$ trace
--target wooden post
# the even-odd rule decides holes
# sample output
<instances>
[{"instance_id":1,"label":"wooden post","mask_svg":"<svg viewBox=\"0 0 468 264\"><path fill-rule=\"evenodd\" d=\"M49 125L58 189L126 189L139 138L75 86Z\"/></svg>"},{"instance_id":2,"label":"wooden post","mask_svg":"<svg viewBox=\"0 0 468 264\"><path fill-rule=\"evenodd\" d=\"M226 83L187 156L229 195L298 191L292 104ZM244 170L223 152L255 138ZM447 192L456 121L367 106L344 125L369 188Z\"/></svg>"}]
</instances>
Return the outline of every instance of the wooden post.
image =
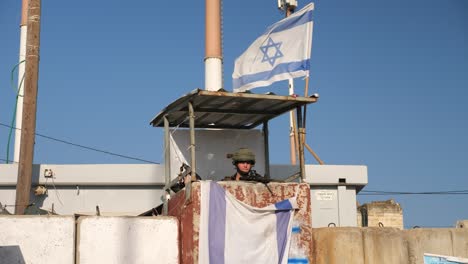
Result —
<instances>
[{"instance_id":1,"label":"wooden post","mask_svg":"<svg viewBox=\"0 0 468 264\"><path fill-rule=\"evenodd\" d=\"M299 159L301 175L301 182L304 182L305 178L305 167L304 148L303 136L304 132L302 116L302 109L299 105L296 110L297 118L297 126L299 134L298 138L299 154Z\"/></svg>"},{"instance_id":2,"label":"wooden post","mask_svg":"<svg viewBox=\"0 0 468 264\"><path fill-rule=\"evenodd\" d=\"M30 0L28 7L26 51L26 61L24 87L24 93L23 112L21 137L20 156L18 170L18 175L16 189L15 214L22 215L29 203L32 177L32 172L34 149L35 130L36 122L37 99L39 62L40 30L41 0Z\"/></svg>"},{"instance_id":3,"label":"wooden post","mask_svg":"<svg viewBox=\"0 0 468 264\"><path fill-rule=\"evenodd\" d=\"M304 142L305 147L306 147L313 156L317 161L320 165L324 165L324 163L320 158L312 149L308 144Z\"/></svg>"},{"instance_id":4,"label":"wooden post","mask_svg":"<svg viewBox=\"0 0 468 264\"><path fill-rule=\"evenodd\" d=\"M269 149L269 136L268 121L267 121L263 123L263 127L264 145L265 165L265 178L269 179L270 177L270 168Z\"/></svg>"}]
</instances>

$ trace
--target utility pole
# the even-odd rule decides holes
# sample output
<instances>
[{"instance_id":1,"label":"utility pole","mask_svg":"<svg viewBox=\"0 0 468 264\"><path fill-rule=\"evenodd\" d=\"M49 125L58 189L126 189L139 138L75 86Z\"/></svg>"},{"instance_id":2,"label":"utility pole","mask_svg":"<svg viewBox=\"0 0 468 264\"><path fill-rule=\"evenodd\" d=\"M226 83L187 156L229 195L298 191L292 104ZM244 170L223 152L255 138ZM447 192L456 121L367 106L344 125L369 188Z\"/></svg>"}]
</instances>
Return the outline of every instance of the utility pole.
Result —
<instances>
[{"instance_id":1,"label":"utility pole","mask_svg":"<svg viewBox=\"0 0 468 264\"><path fill-rule=\"evenodd\" d=\"M32 170L34 150L34 146L36 118L38 82L39 60L40 30L41 0L29 0L27 18L26 60L26 64L24 86L24 95L21 138L20 155L19 159L17 185L16 186L16 193L15 214L22 215L29 203L32 178Z\"/></svg>"}]
</instances>

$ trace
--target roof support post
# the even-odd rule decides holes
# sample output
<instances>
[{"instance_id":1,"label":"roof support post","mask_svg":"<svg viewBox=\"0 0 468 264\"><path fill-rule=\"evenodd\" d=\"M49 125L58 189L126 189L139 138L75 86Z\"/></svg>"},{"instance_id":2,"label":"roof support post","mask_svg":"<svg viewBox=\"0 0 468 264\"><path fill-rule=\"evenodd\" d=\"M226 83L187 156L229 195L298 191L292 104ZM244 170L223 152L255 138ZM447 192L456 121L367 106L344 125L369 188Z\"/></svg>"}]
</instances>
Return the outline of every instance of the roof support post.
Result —
<instances>
[{"instance_id":1,"label":"roof support post","mask_svg":"<svg viewBox=\"0 0 468 264\"><path fill-rule=\"evenodd\" d=\"M269 138L268 121L267 121L263 123L263 129L264 143L264 147L265 165L265 178L269 179L270 177L270 173L269 146Z\"/></svg>"},{"instance_id":2,"label":"roof support post","mask_svg":"<svg viewBox=\"0 0 468 264\"><path fill-rule=\"evenodd\" d=\"M190 136L190 141L191 161L191 171L192 181L196 181L196 168L195 147L195 117L194 110L192 102L188 103L189 112L189 116Z\"/></svg>"},{"instance_id":3,"label":"roof support post","mask_svg":"<svg viewBox=\"0 0 468 264\"><path fill-rule=\"evenodd\" d=\"M196 167L195 146L195 117L194 110L192 102L188 102L189 118L190 141L191 165L190 163L191 169L191 175L190 180L186 180L185 183L186 188L185 192L186 196L186 204L189 200L191 195L192 181L196 181Z\"/></svg>"},{"instance_id":4,"label":"roof support post","mask_svg":"<svg viewBox=\"0 0 468 264\"><path fill-rule=\"evenodd\" d=\"M168 203L167 194L170 194L171 171L170 149L170 139L169 120L168 122L167 116L164 116L164 151L165 159L164 157L165 163L165 184L164 191L165 191L163 199L164 203L163 208L163 215L167 215L168 213Z\"/></svg>"},{"instance_id":5,"label":"roof support post","mask_svg":"<svg viewBox=\"0 0 468 264\"><path fill-rule=\"evenodd\" d=\"M296 110L299 136L298 135L299 155L300 168L301 176L301 182L304 182L305 178L305 168L304 147L304 136L305 132L303 124L302 115L302 107L298 106Z\"/></svg>"}]
</instances>

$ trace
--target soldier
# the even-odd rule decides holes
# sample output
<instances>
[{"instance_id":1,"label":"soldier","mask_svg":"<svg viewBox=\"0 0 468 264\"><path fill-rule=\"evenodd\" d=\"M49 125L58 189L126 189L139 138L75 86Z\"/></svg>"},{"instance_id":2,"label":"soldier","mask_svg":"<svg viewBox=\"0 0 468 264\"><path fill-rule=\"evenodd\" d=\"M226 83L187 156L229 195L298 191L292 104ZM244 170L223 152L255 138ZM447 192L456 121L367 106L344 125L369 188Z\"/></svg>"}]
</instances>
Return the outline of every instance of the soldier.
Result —
<instances>
[{"instance_id":1,"label":"soldier","mask_svg":"<svg viewBox=\"0 0 468 264\"><path fill-rule=\"evenodd\" d=\"M242 180L253 180L263 178L260 174L256 173L256 171L252 169L255 164L255 155L250 149L246 148L239 148L232 156L232 163L235 167L236 173L230 177L228 177L229 180L233 180L237 181Z\"/></svg>"}]
</instances>

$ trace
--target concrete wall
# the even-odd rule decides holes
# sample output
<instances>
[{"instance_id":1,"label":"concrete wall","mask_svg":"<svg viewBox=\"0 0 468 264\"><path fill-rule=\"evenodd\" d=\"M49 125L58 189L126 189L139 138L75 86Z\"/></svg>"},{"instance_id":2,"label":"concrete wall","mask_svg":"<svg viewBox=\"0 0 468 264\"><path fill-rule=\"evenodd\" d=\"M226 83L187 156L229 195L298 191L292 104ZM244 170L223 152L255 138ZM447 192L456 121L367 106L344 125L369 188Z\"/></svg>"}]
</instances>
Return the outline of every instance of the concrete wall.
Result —
<instances>
[{"instance_id":1,"label":"concrete wall","mask_svg":"<svg viewBox=\"0 0 468 264\"><path fill-rule=\"evenodd\" d=\"M423 263L423 257L424 253L428 253L459 257L464 258L468 257L468 229L424 229L402 230L395 228L319 228L313 230L313 263L322 264L339 264L343 263L352 264L371 264L375 263L384 264L404 263L413 264L419 264Z\"/></svg>"},{"instance_id":2,"label":"concrete wall","mask_svg":"<svg viewBox=\"0 0 468 264\"><path fill-rule=\"evenodd\" d=\"M179 263L178 223L176 218L170 217L80 217L78 221L77 250L77 264L106 263L121 264L134 263L142 264L149 263L160 263L175 264Z\"/></svg>"},{"instance_id":3,"label":"concrete wall","mask_svg":"<svg viewBox=\"0 0 468 264\"><path fill-rule=\"evenodd\" d=\"M36 264L74 264L74 259L75 223L74 217L54 216L0 216L0 263L17 264L33 263Z\"/></svg>"}]
</instances>

